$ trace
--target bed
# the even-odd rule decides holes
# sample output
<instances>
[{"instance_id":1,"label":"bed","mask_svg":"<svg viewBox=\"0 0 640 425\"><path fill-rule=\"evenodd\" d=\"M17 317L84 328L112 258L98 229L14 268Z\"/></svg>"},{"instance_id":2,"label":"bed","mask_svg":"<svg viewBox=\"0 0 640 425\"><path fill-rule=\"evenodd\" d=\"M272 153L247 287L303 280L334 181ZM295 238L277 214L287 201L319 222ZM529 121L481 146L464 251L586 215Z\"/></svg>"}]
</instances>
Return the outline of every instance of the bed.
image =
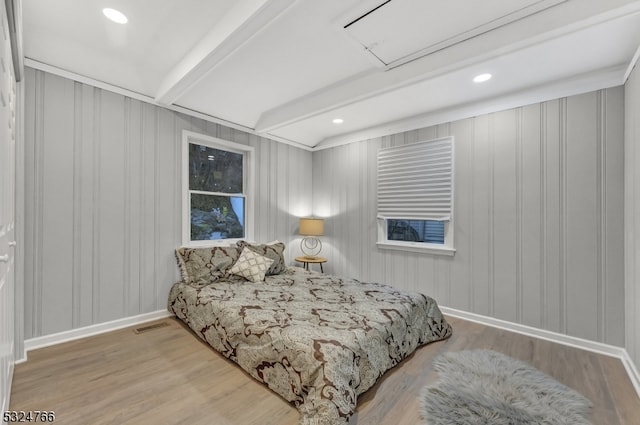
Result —
<instances>
[{"instance_id":1,"label":"bed","mask_svg":"<svg viewBox=\"0 0 640 425\"><path fill-rule=\"evenodd\" d=\"M284 246L281 242L266 244L250 244L244 242L232 247L198 248L180 248L175 251L182 279L172 286L167 307L196 334L223 355L236 363L249 374L295 406L301 414L300 425L346 425L356 408L357 397L375 384L379 378L422 345L449 337L452 331L434 300L423 294L401 291L390 286L310 272L298 267L286 267L283 256Z\"/></svg>"}]
</instances>

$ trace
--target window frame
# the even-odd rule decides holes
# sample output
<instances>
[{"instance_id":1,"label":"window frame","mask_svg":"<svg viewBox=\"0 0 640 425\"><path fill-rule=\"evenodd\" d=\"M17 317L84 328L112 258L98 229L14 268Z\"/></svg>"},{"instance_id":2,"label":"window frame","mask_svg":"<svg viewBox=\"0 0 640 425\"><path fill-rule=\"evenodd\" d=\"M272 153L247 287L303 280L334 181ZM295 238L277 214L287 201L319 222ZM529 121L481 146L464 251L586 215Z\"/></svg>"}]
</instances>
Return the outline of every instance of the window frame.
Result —
<instances>
[{"instance_id":1,"label":"window frame","mask_svg":"<svg viewBox=\"0 0 640 425\"><path fill-rule=\"evenodd\" d=\"M439 255L453 256L456 250L453 246L453 229L452 220L446 221L444 225L445 233L444 244L437 244L424 242L389 240L387 237L387 219L378 216L378 240L376 244L379 248L393 250L407 251Z\"/></svg>"},{"instance_id":2,"label":"window frame","mask_svg":"<svg viewBox=\"0 0 640 425\"><path fill-rule=\"evenodd\" d=\"M211 246L227 246L232 245L241 240L254 240L255 177L255 151L254 147L186 130L182 132L182 156L181 160L182 170L182 245L194 247ZM203 191L189 189L189 144L194 144L235 153L242 154L243 158L243 188L245 216L244 231L244 238L234 238L207 240L191 240L191 193L202 194Z\"/></svg>"},{"instance_id":3,"label":"window frame","mask_svg":"<svg viewBox=\"0 0 640 425\"><path fill-rule=\"evenodd\" d=\"M415 218L403 217L383 217L378 214L377 221L377 247L383 249L405 251L447 256L453 256L456 251L454 247L454 212L455 162L454 138L450 136L445 137L415 142L416 143L426 143L446 140L450 140L451 144L451 199L449 220L444 220L444 244L438 244L425 242L405 241L392 240L388 239L388 220L415 220ZM413 144L395 146L393 147L409 146ZM378 171L377 165L376 170Z\"/></svg>"}]
</instances>

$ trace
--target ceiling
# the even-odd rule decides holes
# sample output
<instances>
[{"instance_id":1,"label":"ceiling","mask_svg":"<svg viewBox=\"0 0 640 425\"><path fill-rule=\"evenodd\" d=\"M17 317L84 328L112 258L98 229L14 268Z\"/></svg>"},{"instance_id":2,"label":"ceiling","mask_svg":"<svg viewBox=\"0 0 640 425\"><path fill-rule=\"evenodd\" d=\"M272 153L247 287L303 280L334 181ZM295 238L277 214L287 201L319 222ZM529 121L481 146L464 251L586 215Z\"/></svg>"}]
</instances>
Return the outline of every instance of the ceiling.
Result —
<instances>
[{"instance_id":1,"label":"ceiling","mask_svg":"<svg viewBox=\"0 0 640 425\"><path fill-rule=\"evenodd\" d=\"M22 0L25 65L85 79L160 104L306 148L322 148L526 104L623 84L640 51L640 0L483 0L481 8L475 0L198 0ZM101 12L105 6L120 10L128 17L128 24L117 24L106 19ZM485 83L472 83L473 76L490 72L494 77ZM334 125L335 117L345 121Z\"/></svg>"}]
</instances>

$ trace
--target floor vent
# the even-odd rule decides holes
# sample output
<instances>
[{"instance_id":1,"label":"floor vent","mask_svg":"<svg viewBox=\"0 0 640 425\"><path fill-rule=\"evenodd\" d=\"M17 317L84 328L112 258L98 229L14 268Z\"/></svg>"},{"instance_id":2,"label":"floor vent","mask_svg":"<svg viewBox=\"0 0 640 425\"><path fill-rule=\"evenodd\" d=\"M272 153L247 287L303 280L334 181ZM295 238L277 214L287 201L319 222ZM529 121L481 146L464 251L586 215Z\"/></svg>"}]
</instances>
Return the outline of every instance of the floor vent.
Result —
<instances>
[{"instance_id":1,"label":"floor vent","mask_svg":"<svg viewBox=\"0 0 640 425\"><path fill-rule=\"evenodd\" d=\"M143 326L138 328L136 328L133 330L135 334L138 334L150 331L168 326L168 322L161 322L153 324L147 326Z\"/></svg>"}]
</instances>

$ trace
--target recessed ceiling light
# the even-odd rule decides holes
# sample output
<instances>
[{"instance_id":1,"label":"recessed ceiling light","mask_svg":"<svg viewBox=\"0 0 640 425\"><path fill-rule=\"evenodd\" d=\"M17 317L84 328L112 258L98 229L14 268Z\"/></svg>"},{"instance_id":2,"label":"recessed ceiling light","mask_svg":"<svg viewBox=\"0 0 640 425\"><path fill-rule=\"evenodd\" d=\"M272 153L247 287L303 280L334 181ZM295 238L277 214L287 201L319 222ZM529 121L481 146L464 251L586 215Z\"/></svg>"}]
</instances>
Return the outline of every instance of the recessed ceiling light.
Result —
<instances>
[{"instance_id":1,"label":"recessed ceiling light","mask_svg":"<svg viewBox=\"0 0 640 425\"><path fill-rule=\"evenodd\" d=\"M120 24L124 24L128 22L128 18L121 12L117 10L110 8L104 8L102 12L106 17L112 21Z\"/></svg>"},{"instance_id":2,"label":"recessed ceiling light","mask_svg":"<svg viewBox=\"0 0 640 425\"><path fill-rule=\"evenodd\" d=\"M341 124L345 121L344 120L340 118L336 118L331 121L335 124Z\"/></svg>"},{"instance_id":3,"label":"recessed ceiling light","mask_svg":"<svg viewBox=\"0 0 640 425\"><path fill-rule=\"evenodd\" d=\"M483 73L485 74L476 75L478 76L474 77L473 81L477 83L485 82L492 78L492 75L488 73Z\"/></svg>"}]
</instances>

